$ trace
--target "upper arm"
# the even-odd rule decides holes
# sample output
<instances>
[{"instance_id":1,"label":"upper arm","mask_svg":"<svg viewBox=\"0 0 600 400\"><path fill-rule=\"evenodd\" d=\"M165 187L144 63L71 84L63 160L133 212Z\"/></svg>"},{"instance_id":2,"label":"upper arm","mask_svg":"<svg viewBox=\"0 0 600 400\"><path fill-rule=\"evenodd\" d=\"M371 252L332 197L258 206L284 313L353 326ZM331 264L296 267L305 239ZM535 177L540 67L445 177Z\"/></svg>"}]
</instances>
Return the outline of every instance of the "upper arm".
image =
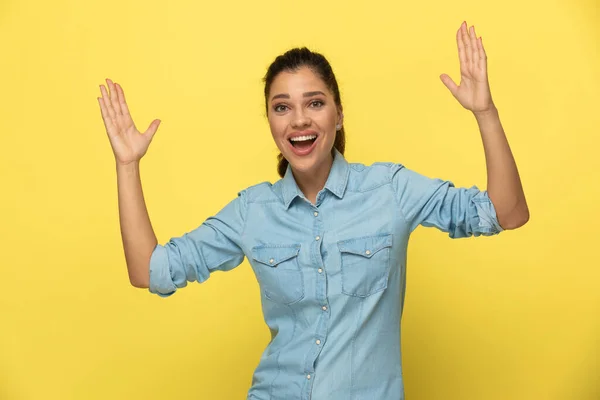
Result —
<instances>
[{"instance_id":1,"label":"upper arm","mask_svg":"<svg viewBox=\"0 0 600 400\"><path fill-rule=\"evenodd\" d=\"M234 268L241 264L244 259L244 254L241 243L247 206L245 192L241 192L238 197L233 200L214 216L208 218L197 228L178 237L173 237L164 245L157 244L150 259L150 280L149 291L163 297L170 296L179 288L185 287L188 281L195 281L202 282L209 278L210 273L216 270L226 271Z\"/></svg>"},{"instance_id":2,"label":"upper arm","mask_svg":"<svg viewBox=\"0 0 600 400\"><path fill-rule=\"evenodd\" d=\"M399 206L409 225L411 233L419 225L434 227L448 233L451 238L497 234L503 230L499 224L494 207L486 191L481 191L475 186L468 188L458 188L450 181L434 178L430 178L409 169L401 165L395 165L393 170L392 183Z\"/></svg>"}]
</instances>

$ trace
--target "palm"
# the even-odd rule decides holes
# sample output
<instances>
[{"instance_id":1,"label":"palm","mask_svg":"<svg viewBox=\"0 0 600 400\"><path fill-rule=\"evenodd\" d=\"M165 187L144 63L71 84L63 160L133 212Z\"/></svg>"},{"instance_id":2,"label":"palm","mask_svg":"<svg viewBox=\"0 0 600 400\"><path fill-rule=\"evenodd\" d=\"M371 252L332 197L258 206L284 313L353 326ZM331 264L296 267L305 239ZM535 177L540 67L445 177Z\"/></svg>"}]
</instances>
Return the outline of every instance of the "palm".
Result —
<instances>
[{"instance_id":1,"label":"palm","mask_svg":"<svg viewBox=\"0 0 600 400\"><path fill-rule=\"evenodd\" d=\"M482 112L493 108L493 103L491 95L487 73L487 57L481 39L476 38L475 30L472 26L469 32L465 23L463 23L457 32L457 41L460 64L460 71L461 77L460 84L456 85L454 81L446 74L442 74L440 77L442 81L463 107L473 112Z\"/></svg>"},{"instance_id":2,"label":"palm","mask_svg":"<svg viewBox=\"0 0 600 400\"><path fill-rule=\"evenodd\" d=\"M101 107L102 115L108 136L117 162L121 164L126 164L140 160L144 156L155 133L160 123L160 120L154 120L151 124L146 132L142 134L136 127L129 112L125 99L124 93L121 87L107 78L107 84L110 90L110 96L102 84L100 87L103 97L98 99Z\"/></svg>"}]
</instances>

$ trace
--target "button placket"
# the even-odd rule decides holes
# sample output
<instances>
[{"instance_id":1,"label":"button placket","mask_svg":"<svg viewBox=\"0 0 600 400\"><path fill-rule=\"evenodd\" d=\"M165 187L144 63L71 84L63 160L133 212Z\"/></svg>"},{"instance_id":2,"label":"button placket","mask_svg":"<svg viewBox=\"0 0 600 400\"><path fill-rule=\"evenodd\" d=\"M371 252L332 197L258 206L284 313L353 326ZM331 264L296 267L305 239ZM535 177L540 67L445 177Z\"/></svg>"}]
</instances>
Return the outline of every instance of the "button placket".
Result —
<instances>
[{"instance_id":1,"label":"button placket","mask_svg":"<svg viewBox=\"0 0 600 400\"><path fill-rule=\"evenodd\" d=\"M312 224L313 228L312 233L313 240L311 246L311 265L318 273L312 276L316 286L315 299L321 310L315 317L314 322L316 324L315 335L312 340L310 354L306 357L304 366L305 380L305 391L302 398L304 400L310 400L315 371L315 364L322 350L327 337L330 315L328 306L329 302L327 296L327 277L324 264L322 247L326 245L326 233L324 230L322 211L314 207L309 211L313 214Z\"/></svg>"}]
</instances>

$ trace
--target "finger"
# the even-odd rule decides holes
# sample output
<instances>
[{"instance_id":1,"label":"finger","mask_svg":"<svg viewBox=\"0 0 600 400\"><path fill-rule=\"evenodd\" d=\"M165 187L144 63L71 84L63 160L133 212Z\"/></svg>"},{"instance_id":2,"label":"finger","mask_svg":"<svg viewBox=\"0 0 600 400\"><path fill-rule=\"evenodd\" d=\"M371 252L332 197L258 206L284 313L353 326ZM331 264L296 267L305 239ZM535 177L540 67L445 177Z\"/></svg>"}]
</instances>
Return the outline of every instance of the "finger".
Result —
<instances>
[{"instance_id":1,"label":"finger","mask_svg":"<svg viewBox=\"0 0 600 400\"><path fill-rule=\"evenodd\" d=\"M124 116L130 116L130 115L122 87L117 83L115 83L115 84L117 91L117 95L120 106L121 109Z\"/></svg>"},{"instance_id":2,"label":"finger","mask_svg":"<svg viewBox=\"0 0 600 400\"><path fill-rule=\"evenodd\" d=\"M116 114L114 110L110 101L110 99L106 89L104 85L100 85L100 89L102 93L102 95L103 103L111 119L116 119Z\"/></svg>"},{"instance_id":3,"label":"finger","mask_svg":"<svg viewBox=\"0 0 600 400\"><path fill-rule=\"evenodd\" d=\"M449 90L452 94L455 97L458 89L458 87L454 81L446 74L442 74L441 76L440 74L440 78L444 84Z\"/></svg>"},{"instance_id":4,"label":"finger","mask_svg":"<svg viewBox=\"0 0 600 400\"><path fill-rule=\"evenodd\" d=\"M481 68L485 71L487 71L487 56L485 50L483 46L482 39L480 36L478 40L479 60L479 64Z\"/></svg>"},{"instance_id":5,"label":"finger","mask_svg":"<svg viewBox=\"0 0 600 400\"><path fill-rule=\"evenodd\" d=\"M470 32L469 33L469 37L472 54L471 52L471 59L473 63L473 64L477 65L479 60L478 50L477 43L476 35L474 26L471 26Z\"/></svg>"},{"instance_id":6,"label":"finger","mask_svg":"<svg viewBox=\"0 0 600 400\"><path fill-rule=\"evenodd\" d=\"M112 106L115 111L116 115L118 116L122 115L122 113L118 99L114 83L110 79L106 79L108 85L110 90L110 101Z\"/></svg>"},{"instance_id":7,"label":"finger","mask_svg":"<svg viewBox=\"0 0 600 400\"><path fill-rule=\"evenodd\" d=\"M156 119L150 124L148 128L144 134L144 136L148 138L148 141L151 141L155 134L161 122L160 120Z\"/></svg>"},{"instance_id":8,"label":"finger","mask_svg":"<svg viewBox=\"0 0 600 400\"><path fill-rule=\"evenodd\" d=\"M468 35L466 23L463 22L463 24L461 27L461 35L463 43L465 50L465 54L467 62L468 67L471 63L471 54L472 54L469 37Z\"/></svg>"},{"instance_id":9,"label":"finger","mask_svg":"<svg viewBox=\"0 0 600 400\"><path fill-rule=\"evenodd\" d=\"M456 36L458 51L459 55L460 67L461 71L465 70L467 66L467 62L464 43L462 39L462 24L461 26L458 30Z\"/></svg>"},{"instance_id":10,"label":"finger","mask_svg":"<svg viewBox=\"0 0 600 400\"><path fill-rule=\"evenodd\" d=\"M112 122L112 119L108 111L107 107L103 98L102 97L98 97L98 101L100 105L102 117L106 128L107 133L109 137L113 135L114 131L114 126Z\"/></svg>"}]
</instances>

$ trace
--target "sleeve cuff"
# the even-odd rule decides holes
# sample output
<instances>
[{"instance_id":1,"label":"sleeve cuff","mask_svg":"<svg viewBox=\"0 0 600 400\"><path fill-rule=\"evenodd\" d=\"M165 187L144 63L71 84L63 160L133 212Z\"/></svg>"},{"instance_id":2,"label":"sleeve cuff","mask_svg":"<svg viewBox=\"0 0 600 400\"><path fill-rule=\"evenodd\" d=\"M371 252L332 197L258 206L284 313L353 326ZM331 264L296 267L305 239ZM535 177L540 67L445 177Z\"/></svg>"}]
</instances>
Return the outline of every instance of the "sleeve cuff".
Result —
<instances>
[{"instance_id":1,"label":"sleeve cuff","mask_svg":"<svg viewBox=\"0 0 600 400\"><path fill-rule=\"evenodd\" d=\"M482 235L489 236L497 234L503 231L503 228L499 224L494 206L486 191L481 191L472 198L472 202L474 205L475 212L472 216L471 222L472 224L473 234L476 236Z\"/></svg>"},{"instance_id":2,"label":"sleeve cuff","mask_svg":"<svg viewBox=\"0 0 600 400\"><path fill-rule=\"evenodd\" d=\"M151 255L149 273L150 277L149 284L149 289L150 293L156 294L161 297L168 297L175 293L177 288L173 282L170 269L167 250L164 246L157 244Z\"/></svg>"}]
</instances>

